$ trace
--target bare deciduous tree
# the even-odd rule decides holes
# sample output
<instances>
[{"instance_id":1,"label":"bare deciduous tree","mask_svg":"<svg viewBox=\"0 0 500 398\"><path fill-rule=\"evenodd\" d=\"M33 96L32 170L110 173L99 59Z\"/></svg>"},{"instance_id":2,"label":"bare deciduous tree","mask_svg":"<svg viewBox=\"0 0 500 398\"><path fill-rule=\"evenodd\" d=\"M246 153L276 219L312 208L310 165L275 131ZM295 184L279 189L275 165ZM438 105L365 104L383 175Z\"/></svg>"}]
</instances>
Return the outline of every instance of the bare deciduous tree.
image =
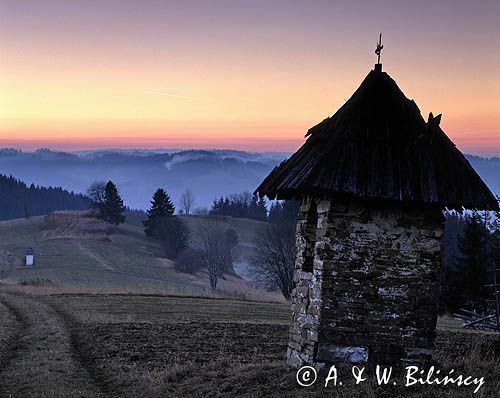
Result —
<instances>
[{"instance_id":1,"label":"bare deciduous tree","mask_svg":"<svg viewBox=\"0 0 500 398\"><path fill-rule=\"evenodd\" d=\"M209 274L210 286L212 291L216 290L218 280L230 263L232 269L232 250L235 244L228 238L227 229L221 221L214 219L210 219L198 227L198 237L200 254Z\"/></svg>"},{"instance_id":2,"label":"bare deciduous tree","mask_svg":"<svg viewBox=\"0 0 500 398\"><path fill-rule=\"evenodd\" d=\"M277 225L271 224L261 233L255 237L254 242L257 248L250 264L251 271L255 279L268 289L273 291L277 290L281 292L285 299L289 300L294 286L293 277L296 253L295 250L295 235L292 229Z\"/></svg>"},{"instance_id":3,"label":"bare deciduous tree","mask_svg":"<svg viewBox=\"0 0 500 398\"><path fill-rule=\"evenodd\" d=\"M183 193L181 196L181 208L186 215L190 214L194 204L194 196L192 192L188 187Z\"/></svg>"},{"instance_id":4,"label":"bare deciduous tree","mask_svg":"<svg viewBox=\"0 0 500 398\"><path fill-rule=\"evenodd\" d=\"M196 207L198 208L194 208L193 213L194 215L203 216L208 216L210 213L209 209L206 207Z\"/></svg>"},{"instance_id":5,"label":"bare deciduous tree","mask_svg":"<svg viewBox=\"0 0 500 398\"><path fill-rule=\"evenodd\" d=\"M100 204L104 202L105 196L105 192L106 182L102 181L94 181L88 188L86 193L87 195L91 200L94 204Z\"/></svg>"},{"instance_id":6,"label":"bare deciduous tree","mask_svg":"<svg viewBox=\"0 0 500 398\"><path fill-rule=\"evenodd\" d=\"M106 181L94 181L87 190L86 194L90 199L92 203L92 209L96 217L101 217L105 200L106 192Z\"/></svg>"}]
</instances>

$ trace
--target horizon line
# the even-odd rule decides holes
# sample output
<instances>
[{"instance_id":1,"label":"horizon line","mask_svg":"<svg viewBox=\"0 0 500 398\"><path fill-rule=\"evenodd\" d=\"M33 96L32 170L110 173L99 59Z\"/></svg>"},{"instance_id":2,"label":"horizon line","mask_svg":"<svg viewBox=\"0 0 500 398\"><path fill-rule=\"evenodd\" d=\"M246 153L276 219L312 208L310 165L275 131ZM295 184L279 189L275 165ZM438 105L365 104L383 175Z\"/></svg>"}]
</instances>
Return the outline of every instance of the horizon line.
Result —
<instances>
[{"instance_id":1,"label":"horizon line","mask_svg":"<svg viewBox=\"0 0 500 398\"><path fill-rule=\"evenodd\" d=\"M226 151L252 153L286 153L292 154L297 151L275 150L257 150L237 149L226 147L219 148L213 147L191 147L187 146L171 147L104 147L100 148L98 147L81 149L67 150L58 149L53 147L42 146L35 149L24 149L20 147L10 146L0 146L0 151L5 150L14 150L23 153L35 153L42 150L48 150L52 152L60 153L77 154L83 152L93 152L116 151L146 151L150 152L157 151L198 151ZM487 159L500 158L500 153L494 154L487 154L469 151L463 151L463 155L475 156Z\"/></svg>"}]
</instances>

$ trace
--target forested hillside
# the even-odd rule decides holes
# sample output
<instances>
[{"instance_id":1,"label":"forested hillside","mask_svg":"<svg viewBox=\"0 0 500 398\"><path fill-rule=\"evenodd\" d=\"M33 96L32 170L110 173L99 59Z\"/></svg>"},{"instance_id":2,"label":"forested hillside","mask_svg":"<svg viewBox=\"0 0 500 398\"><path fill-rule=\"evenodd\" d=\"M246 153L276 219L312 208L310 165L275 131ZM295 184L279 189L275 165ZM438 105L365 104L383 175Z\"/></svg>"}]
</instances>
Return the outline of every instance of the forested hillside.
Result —
<instances>
[{"instance_id":1,"label":"forested hillside","mask_svg":"<svg viewBox=\"0 0 500 398\"><path fill-rule=\"evenodd\" d=\"M42 187L32 184L28 187L25 183L11 176L9 177L0 174L0 220L5 220L46 214L56 210L83 210L89 208L90 202L85 196L64 190L59 187Z\"/></svg>"}]
</instances>

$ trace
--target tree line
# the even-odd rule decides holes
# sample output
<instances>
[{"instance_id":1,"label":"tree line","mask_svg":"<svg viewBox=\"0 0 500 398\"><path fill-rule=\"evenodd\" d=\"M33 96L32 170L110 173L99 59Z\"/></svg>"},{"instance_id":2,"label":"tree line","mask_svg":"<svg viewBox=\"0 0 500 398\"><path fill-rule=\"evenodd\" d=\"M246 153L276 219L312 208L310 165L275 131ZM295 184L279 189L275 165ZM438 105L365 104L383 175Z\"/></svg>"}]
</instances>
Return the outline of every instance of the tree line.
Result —
<instances>
[{"instance_id":1,"label":"tree line","mask_svg":"<svg viewBox=\"0 0 500 398\"><path fill-rule=\"evenodd\" d=\"M12 176L0 175L0 220L5 220L35 216L44 215L57 210L84 210L89 209L91 203L89 199L83 195L70 192L59 187L43 187L32 184L30 186Z\"/></svg>"},{"instance_id":2,"label":"tree line","mask_svg":"<svg viewBox=\"0 0 500 398\"><path fill-rule=\"evenodd\" d=\"M448 213L445 228L445 234L442 241L443 249L443 264L440 275L439 286L440 308L442 312L455 312L460 309L465 309L484 314L489 309L494 298L494 279L500 275L496 270L500 268L500 212L493 213L489 212L470 211L461 213L455 212ZM500 286L500 277L497 282Z\"/></svg>"},{"instance_id":3,"label":"tree line","mask_svg":"<svg viewBox=\"0 0 500 398\"><path fill-rule=\"evenodd\" d=\"M210 215L216 215L229 216L237 218L248 218L263 221L267 219L267 208L265 200L249 193L248 191L240 194L234 194L227 196L214 199L210 211Z\"/></svg>"}]
</instances>

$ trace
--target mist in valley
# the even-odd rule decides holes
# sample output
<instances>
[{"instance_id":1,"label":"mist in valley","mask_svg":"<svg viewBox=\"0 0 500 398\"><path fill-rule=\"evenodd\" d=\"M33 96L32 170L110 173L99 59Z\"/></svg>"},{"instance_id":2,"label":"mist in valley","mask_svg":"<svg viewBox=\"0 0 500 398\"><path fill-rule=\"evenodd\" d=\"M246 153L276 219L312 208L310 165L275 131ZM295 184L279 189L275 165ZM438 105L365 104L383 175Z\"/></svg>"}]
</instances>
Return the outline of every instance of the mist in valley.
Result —
<instances>
[{"instance_id":1,"label":"mist in valley","mask_svg":"<svg viewBox=\"0 0 500 398\"><path fill-rule=\"evenodd\" d=\"M148 209L153 192L159 187L166 189L176 206L180 207L180 196L188 188L193 192L195 201L194 207L209 207L215 197L246 191L253 191L268 172L289 155L285 153L253 153L234 151L181 151L172 153L167 151L159 153L152 151L123 151L117 150L74 153L55 152L47 150L41 150L31 153L12 150L1 150L0 155L0 173L13 176L29 184L48 186L60 186L64 189L80 193L84 193L92 182L99 180L111 180L116 183L127 206L134 209Z\"/></svg>"},{"instance_id":2,"label":"mist in valley","mask_svg":"<svg viewBox=\"0 0 500 398\"><path fill-rule=\"evenodd\" d=\"M126 205L133 209L147 209L153 192L159 187L166 189L178 209L181 195L188 188L193 192L195 201L194 207L210 207L214 198L244 191L252 192L267 174L291 154L279 152L262 153L224 150L148 150L134 149L124 150L116 149L67 153L44 149L33 152L23 152L11 149L2 149L0 153L0 174L11 175L29 184L45 186L59 186L64 189L78 193L85 193L89 185L96 180L113 180L117 185ZM468 160L493 192L500 195L500 158L484 158L467 154Z\"/></svg>"}]
</instances>

